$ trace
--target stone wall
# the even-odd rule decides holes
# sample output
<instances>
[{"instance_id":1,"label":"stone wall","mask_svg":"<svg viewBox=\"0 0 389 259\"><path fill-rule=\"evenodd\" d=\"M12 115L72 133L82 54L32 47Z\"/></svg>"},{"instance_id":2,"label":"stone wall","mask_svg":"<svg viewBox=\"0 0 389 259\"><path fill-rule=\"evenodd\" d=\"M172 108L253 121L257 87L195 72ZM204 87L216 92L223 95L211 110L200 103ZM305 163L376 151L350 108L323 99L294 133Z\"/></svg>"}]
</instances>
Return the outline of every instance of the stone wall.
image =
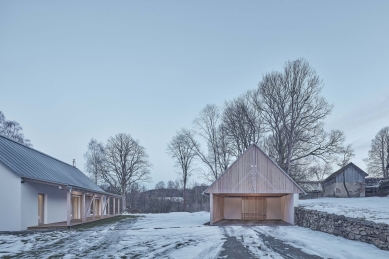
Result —
<instances>
[{"instance_id":1,"label":"stone wall","mask_svg":"<svg viewBox=\"0 0 389 259\"><path fill-rule=\"evenodd\" d=\"M320 231L349 239L363 242L373 244L379 248L385 250L389 250L389 225L381 223L376 223L362 219L352 218L347 217L314 210L309 210L302 207L295 207L295 224L299 226L309 228L313 230Z\"/></svg>"}]
</instances>

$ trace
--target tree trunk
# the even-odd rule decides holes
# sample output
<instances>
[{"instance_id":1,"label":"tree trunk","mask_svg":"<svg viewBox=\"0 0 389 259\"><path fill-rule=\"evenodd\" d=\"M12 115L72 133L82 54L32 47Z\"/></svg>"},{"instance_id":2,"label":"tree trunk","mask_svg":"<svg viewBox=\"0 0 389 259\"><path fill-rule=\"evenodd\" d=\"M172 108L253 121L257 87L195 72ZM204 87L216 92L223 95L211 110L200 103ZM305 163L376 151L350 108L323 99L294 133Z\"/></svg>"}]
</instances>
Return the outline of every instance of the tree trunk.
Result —
<instances>
[{"instance_id":1,"label":"tree trunk","mask_svg":"<svg viewBox=\"0 0 389 259\"><path fill-rule=\"evenodd\" d=\"M121 194L122 198L122 209L119 211L124 212L126 211L126 197L125 193L123 194L124 193Z\"/></svg>"},{"instance_id":2,"label":"tree trunk","mask_svg":"<svg viewBox=\"0 0 389 259\"><path fill-rule=\"evenodd\" d=\"M186 206L186 184L184 184L183 197L183 212L185 212Z\"/></svg>"},{"instance_id":3,"label":"tree trunk","mask_svg":"<svg viewBox=\"0 0 389 259\"><path fill-rule=\"evenodd\" d=\"M344 171L343 174L343 184L347 194L347 197L350 198L349 192L346 186L345 175Z\"/></svg>"}]
</instances>

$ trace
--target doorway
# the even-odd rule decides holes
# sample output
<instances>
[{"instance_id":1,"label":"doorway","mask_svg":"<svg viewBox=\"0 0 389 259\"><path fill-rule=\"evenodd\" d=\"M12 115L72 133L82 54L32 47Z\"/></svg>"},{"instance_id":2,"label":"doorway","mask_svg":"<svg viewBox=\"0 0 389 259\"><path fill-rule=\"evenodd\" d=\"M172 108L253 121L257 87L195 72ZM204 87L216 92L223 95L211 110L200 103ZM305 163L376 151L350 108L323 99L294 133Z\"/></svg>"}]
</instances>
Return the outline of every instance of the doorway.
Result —
<instances>
[{"instance_id":1,"label":"doorway","mask_svg":"<svg viewBox=\"0 0 389 259\"><path fill-rule=\"evenodd\" d=\"M71 215L71 219L80 219L80 197L76 196L72 196L71 199L71 209L72 207Z\"/></svg>"},{"instance_id":2,"label":"doorway","mask_svg":"<svg viewBox=\"0 0 389 259\"><path fill-rule=\"evenodd\" d=\"M44 194L38 194L38 225L43 224L44 224Z\"/></svg>"},{"instance_id":3,"label":"doorway","mask_svg":"<svg viewBox=\"0 0 389 259\"><path fill-rule=\"evenodd\" d=\"M266 214L267 208L266 197L242 197L242 220L266 220Z\"/></svg>"}]
</instances>

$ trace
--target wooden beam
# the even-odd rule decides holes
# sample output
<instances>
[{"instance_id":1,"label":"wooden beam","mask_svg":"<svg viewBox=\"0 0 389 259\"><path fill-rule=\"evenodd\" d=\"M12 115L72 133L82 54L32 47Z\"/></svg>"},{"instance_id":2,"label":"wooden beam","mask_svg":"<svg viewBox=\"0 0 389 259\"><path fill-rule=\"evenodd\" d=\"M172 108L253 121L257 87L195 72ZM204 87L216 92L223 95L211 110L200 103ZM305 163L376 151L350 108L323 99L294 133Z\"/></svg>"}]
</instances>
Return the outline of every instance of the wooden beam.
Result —
<instances>
[{"instance_id":1,"label":"wooden beam","mask_svg":"<svg viewBox=\"0 0 389 259\"><path fill-rule=\"evenodd\" d=\"M85 198L86 196L84 191L82 194L82 198L81 213L81 218L82 222L85 222L85 216L84 218L85 212Z\"/></svg>"},{"instance_id":2,"label":"wooden beam","mask_svg":"<svg viewBox=\"0 0 389 259\"><path fill-rule=\"evenodd\" d=\"M96 201L95 203L96 199L94 197L93 202L93 211L92 209L93 215L93 220L95 220L95 216L96 206Z\"/></svg>"},{"instance_id":3,"label":"wooden beam","mask_svg":"<svg viewBox=\"0 0 389 259\"><path fill-rule=\"evenodd\" d=\"M101 208L100 206L101 211L100 209L101 214L101 218L103 218L104 213L103 208L104 210L103 202L105 195L102 195L100 199L100 204Z\"/></svg>"},{"instance_id":4,"label":"wooden beam","mask_svg":"<svg viewBox=\"0 0 389 259\"><path fill-rule=\"evenodd\" d=\"M70 226L71 222L71 192L72 188L70 187L68 187L67 190L67 226Z\"/></svg>"},{"instance_id":5,"label":"wooden beam","mask_svg":"<svg viewBox=\"0 0 389 259\"><path fill-rule=\"evenodd\" d=\"M210 225L213 225L213 193L211 193L210 196Z\"/></svg>"},{"instance_id":6,"label":"wooden beam","mask_svg":"<svg viewBox=\"0 0 389 259\"><path fill-rule=\"evenodd\" d=\"M116 211L116 199L114 196L113 201L113 213L114 217L116 214L115 215Z\"/></svg>"},{"instance_id":7,"label":"wooden beam","mask_svg":"<svg viewBox=\"0 0 389 259\"><path fill-rule=\"evenodd\" d=\"M111 197L107 196L108 200L108 206L107 213L109 217L110 214L110 207Z\"/></svg>"}]
</instances>

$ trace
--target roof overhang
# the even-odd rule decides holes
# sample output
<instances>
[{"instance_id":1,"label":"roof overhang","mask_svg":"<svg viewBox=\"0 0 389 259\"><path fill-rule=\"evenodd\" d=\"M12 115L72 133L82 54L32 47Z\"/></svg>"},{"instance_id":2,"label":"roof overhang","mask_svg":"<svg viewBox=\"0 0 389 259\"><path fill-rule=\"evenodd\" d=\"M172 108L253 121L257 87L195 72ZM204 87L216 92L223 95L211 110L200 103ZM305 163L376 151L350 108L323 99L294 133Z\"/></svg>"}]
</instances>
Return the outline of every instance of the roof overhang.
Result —
<instances>
[{"instance_id":1,"label":"roof overhang","mask_svg":"<svg viewBox=\"0 0 389 259\"><path fill-rule=\"evenodd\" d=\"M60 187L65 188L71 187L72 189L79 190L83 192L87 192L105 195L115 197L121 197L120 195L114 194L107 192L103 191L99 191L91 189L81 187L72 185L70 185L58 182L50 182L38 179L29 178L23 177L21 177L22 181L26 181L39 183L49 185L56 186Z\"/></svg>"}]
</instances>

